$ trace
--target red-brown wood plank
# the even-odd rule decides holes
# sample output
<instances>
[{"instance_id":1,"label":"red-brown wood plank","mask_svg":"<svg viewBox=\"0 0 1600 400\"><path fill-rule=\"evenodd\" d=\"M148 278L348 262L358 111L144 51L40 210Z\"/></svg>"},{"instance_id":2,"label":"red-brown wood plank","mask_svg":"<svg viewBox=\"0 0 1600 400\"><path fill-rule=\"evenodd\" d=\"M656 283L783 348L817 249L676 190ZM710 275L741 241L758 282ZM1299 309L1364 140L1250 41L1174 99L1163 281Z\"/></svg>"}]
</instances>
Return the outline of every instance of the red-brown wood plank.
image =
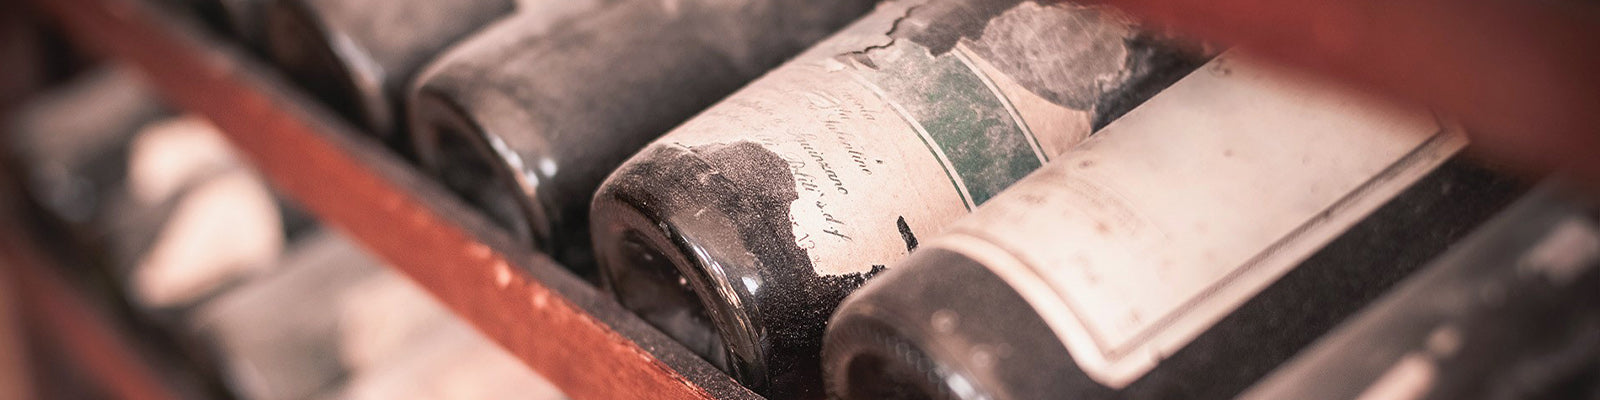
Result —
<instances>
[{"instance_id":1,"label":"red-brown wood plank","mask_svg":"<svg viewBox=\"0 0 1600 400\"><path fill-rule=\"evenodd\" d=\"M102 393L113 398L128 400L164 400L180 398L177 391L167 386L148 360L142 357L101 310L95 308L58 274L48 259L37 252L30 241L12 232L0 232L0 268L9 287L5 287L18 302L19 319L57 355L82 371ZM40 387L36 394L49 394L50 388Z\"/></svg>"},{"instance_id":2,"label":"red-brown wood plank","mask_svg":"<svg viewBox=\"0 0 1600 400\"><path fill-rule=\"evenodd\" d=\"M20 313L20 287L10 270L14 268L9 261L0 260L0 400L26 400L34 398L33 381L34 377L29 369L29 350L25 342L25 324Z\"/></svg>"},{"instance_id":3,"label":"red-brown wood plank","mask_svg":"<svg viewBox=\"0 0 1600 400\"><path fill-rule=\"evenodd\" d=\"M60 21L78 42L142 68L171 101L185 109L211 118L272 183L329 224L346 232L438 297L441 301L575 399L695 399L756 397L566 272L546 258L516 246L501 233L388 154L374 149L376 143L358 137L343 123L292 90L252 60L208 37L186 20L174 18L135 0L36 0L31 3Z\"/></svg>"}]
</instances>

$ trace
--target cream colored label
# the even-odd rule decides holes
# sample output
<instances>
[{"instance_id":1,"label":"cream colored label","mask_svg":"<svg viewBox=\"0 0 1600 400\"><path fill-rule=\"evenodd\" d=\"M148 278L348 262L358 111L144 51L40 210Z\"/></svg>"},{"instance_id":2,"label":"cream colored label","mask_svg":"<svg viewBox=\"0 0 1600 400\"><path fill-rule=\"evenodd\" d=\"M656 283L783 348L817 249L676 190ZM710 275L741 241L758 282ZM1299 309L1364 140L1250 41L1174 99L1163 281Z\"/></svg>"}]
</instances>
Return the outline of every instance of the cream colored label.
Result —
<instances>
[{"instance_id":1,"label":"cream colored label","mask_svg":"<svg viewBox=\"0 0 1600 400\"><path fill-rule=\"evenodd\" d=\"M842 274L863 272L905 257L914 238L929 236L1089 135L1090 116L1087 112L1058 106L1025 89L962 44L939 56L906 41L895 44L884 35L915 1L890 2L843 33L743 89L664 137L660 142L689 147L744 141L755 142L787 161L798 197L788 209L796 245L807 251L817 274ZM870 57L856 57L864 48L870 48ZM1075 12L1056 8L1033 12Z\"/></svg>"},{"instance_id":2,"label":"cream colored label","mask_svg":"<svg viewBox=\"0 0 1600 400\"><path fill-rule=\"evenodd\" d=\"M1083 371L1102 384L1121 388L1149 372L1164 356L1171 354L1464 146L1464 139L1425 110L1400 108L1228 54L1171 87L954 226L938 246L965 253L984 263L1019 291L1057 333Z\"/></svg>"},{"instance_id":3,"label":"cream colored label","mask_svg":"<svg viewBox=\"0 0 1600 400\"><path fill-rule=\"evenodd\" d=\"M134 201L143 206L153 206L165 201L178 192L186 185L226 169L241 164L231 146L216 127L203 118L193 115L164 120L148 125L139 132L131 145L128 163L128 189Z\"/></svg>"},{"instance_id":4,"label":"cream colored label","mask_svg":"<svg viewBox=\"0 0 1600 400\"><path fill-rule=\"evenodd\" d=\"M277 207L264 181L246 171L235 170L200 185L180 199L171 216L160 229L153 244L132 269L130 292L139 304L148 308L163 308L191 304L230 281L269 269L284 246L281 222Z\"/></svg>"}]
</instances>

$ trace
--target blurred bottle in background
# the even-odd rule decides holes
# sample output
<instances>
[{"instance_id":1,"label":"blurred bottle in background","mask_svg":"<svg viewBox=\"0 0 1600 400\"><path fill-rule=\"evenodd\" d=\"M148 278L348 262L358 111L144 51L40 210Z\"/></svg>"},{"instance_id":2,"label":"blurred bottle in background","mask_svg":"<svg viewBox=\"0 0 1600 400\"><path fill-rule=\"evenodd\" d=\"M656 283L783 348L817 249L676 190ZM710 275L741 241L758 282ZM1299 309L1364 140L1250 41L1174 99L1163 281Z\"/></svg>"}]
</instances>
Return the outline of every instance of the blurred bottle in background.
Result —
<instances>
[{"instance_id":1,"label":"blurred bottle in background","mask_svg":"<svg viewBox=\"0 0 1600 400\"><path fill-rule=\"evenodd\" d=\"M7 121L7 160L25 186L42 222L69 239L51 246L94 265L74 275L108 276L114 297L131 304L116 320L132 320L131 339L162 353L162 368L178 368L215 376L231 394L243 399L353 398L433 396L532 395L559 398L561 394L515 359L475 333L404 277L388 270L345 238L306 226L303 215L288 219L271 190L241 161L215 127L200 118L174 113L152 95L133 71L105 67L28 105L17 117Z\"/></svg>"},{"instance_id":2,"label":"blurred bottle in background","mask_svg":"<svg viewBox=\"0 0 1600 400\"><path fill-rule=\"evenodd\" d=\"M155 122L140 131L131 148L128 167L130 185L126 189L132 201L119 203L114 213L120 217L110 222L111 257L125 278L135 303L147 309L179 309L193 305L219 290L272 268L287 239L280 208L263 179L242 165L215 127L197 117L189 116Z\"/></svg>"},{"instance_id":3,"label":"blurred bottle in background","mask_svg":"<svg viewBox=\"0 0 1600 400\"><path fill-rule=\"evenodd\" d=\"M554 400L566 398L559 390L520 361L459 319L451 318L433 330L432 334L406 348L395 362L369 366L358 371L347 380L333 398L352 400L380 400L408 398L451 400L502 399Z\"/></svg>"},{"instance_id":4,"label":"blurred bottle in background","mask_svg":"<svg viewBox=\"0 0 1600 400\"><path fill-rule=\"evenodd\" d=\"M210 347L228 383L245 399L307 399L335 390L342 380L358 371L385 365L409 352L451 315L406 279L390 271L349 240L324 231L305 238L285 255L279 273L252 281L209 302L184 323L193 339Z\"/></svg>"},{"instance_id":5,"label":"blurred bottle in background","mask_svg":"<svg viewBox=\"0 0 1600 400\"><path fill-rule=\"evenodd\" d=\"M32 99L8 120L7 146L25 191L48 224L64 226L75 233L86 230L93 221L101 220L126 174L127 150L135 133L146 124L171 114L133 71L119 68L99 68L86 72L76 79Z\"/></svg>"},{"instance_id":6,"label":"blurred bottle in background","mask_svg":"<svg viewBox=\"0 0 1600 400\"><path fill-rule=\"evenodd\" d=\"M1445 249L1514 198L1524 187L1456 157L1466 143L1459 129L1426 110L1382 102L1358 92L1229 53L1213 61L976 210L849 298L829 323L824 356L830 395L848 399L876 399L903 392L912 398L1231 398Z\"/></svg>"},{"instance_id":7,"label":"blurred bottle in background","mask_svg":"<svg viewBox=\"0 0 1600 400\"><path fill-rule=\"evenodd\" d=\"M1309 348L1241 397L1245 399L1337 399L1434 400L1476 398L1495 399L1600 399L1600 275L1600 208L1553 180L1522 199L1405 282Z\"/></svg>"},{"instance_id":8,"label":"blurred bottle in background","mask_svg":"<svg viewBox=\"0 0 1600 400\"><path fill-rule=\"evenodd\" d=\"M543 15L527 15L535 22L522 22L470 39L430 68L419 81L410 99L416 154L424 167L518 238L531 243L585 276L593 273L587 218L590 199L603 178L641 146L868 11L874 0L746 0L724 1L691 0L670 2L622 1L548 28Z\"/></svg>"},{"instance_id":9,"label":"blurred bottle in background","mask_svg":"<svg viewBox=\"0 0 1600 400\"><path fill-rule=\"evenodd\" d=\"M878 271L1027 173L1076 146L1096 129L1197 67L1206 57L1185 53L1107 10L1070 4L1023 1L932 0L887 2L863 19L676 128L627 161L607 179L592 201L592 233L603 284L620 302L746 384L772 396L820 395L818 357L824 325L839 301Z\"/></svg>"},{"instance_id":10,"label":"blurred bottle in background","mask_svg":"<svg viewBox=\"0 0 1600 400\"><path fill-rule=\"evenodd\" d=\"M55 226L67 243L58 243L59 251L107 272L135 308L160 319L184 311L230 285L271 268L290 231L284 221L289 211L273 196L262 179L246 169L214 126L193 116L180 116L164 106L129 70L105 69L86 74L82 79L32 104L15 118L8 139L24 184L47 226Z\"/></svg>"},{"instance_id":11,"label":"blurred bottle in background","mask_svg":"<svg viewBox=\"0 0 1600 400\"><path fill-rule=\"evenodd\" d=\"M381 399L404 398L453 399L506 398L560 399L565 397L545 380L445 308L410 280L392 271L350 241L330 232L319 232L302 241L285 256L281 273L253 281L207 304L186 324L195 339L210 343L229 384L242 399Z\"/></svg>"}]
</instances>

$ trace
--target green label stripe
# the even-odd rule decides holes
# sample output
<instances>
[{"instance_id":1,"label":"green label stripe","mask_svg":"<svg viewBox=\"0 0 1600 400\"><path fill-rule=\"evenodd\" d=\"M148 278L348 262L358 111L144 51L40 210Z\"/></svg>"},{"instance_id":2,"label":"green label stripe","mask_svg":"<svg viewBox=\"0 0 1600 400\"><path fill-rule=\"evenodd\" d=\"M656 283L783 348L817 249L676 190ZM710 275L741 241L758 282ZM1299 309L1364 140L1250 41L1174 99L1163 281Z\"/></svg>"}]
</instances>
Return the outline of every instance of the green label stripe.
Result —
<instances>
[{"instance_id":1,"label":"green label stripe","mask_svg":"<svg viewBox=\"0 0 1600 400\"><path fill-rule=\"evenodd\" d=\"M1034 139L1021 127L998 93L952 51L934 58L918 46L900 44L872 53L878 68L862 75L882 90L883 94L926 134L925 143L943 153L942 161L958 190L964 185L969 208L987 200L1043 164L1031 145Z\"/></svg>"}]
</instances>

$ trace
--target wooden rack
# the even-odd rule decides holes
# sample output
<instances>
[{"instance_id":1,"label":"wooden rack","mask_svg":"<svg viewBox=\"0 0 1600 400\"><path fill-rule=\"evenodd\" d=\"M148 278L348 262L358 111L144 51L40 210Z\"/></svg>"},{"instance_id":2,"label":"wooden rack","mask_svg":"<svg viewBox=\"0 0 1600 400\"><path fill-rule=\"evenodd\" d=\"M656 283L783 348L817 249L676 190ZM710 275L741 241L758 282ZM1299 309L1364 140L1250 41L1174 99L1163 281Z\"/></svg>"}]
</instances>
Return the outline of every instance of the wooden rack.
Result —
<instances>
[{"instance_id":1,"label":"wooden rack","mask_svg":"<svg viewBox=\"0 0 1600 400\"><path fill-rule=\"evenodd\" d=\"M0 277L0 292L9 297L4 301L16 303L17 307L9 317L41 339L40 347L71 364L93 383L93 390L108 397L122 399L158 400L181 398L179 389L154 369L152 360L139 353L137 346L128 342L125 331L59 273L59 268L26 237L9 228L0 233L0 265L5 266L5 276ZM9 398L27 398L32 395L47 395L50 388L37 387L30 393L0 393Z\"/></svg>"},{"instance_id":2,"label":"wooden rack","mask_svg":"<svg viewBox=\"0 0 1600 400\"><path fill-rule=\"evenodd\" d=\"M255 57L188 20L140 0L31 0L33 7L57 21L76 43L142 69L153 84L175 105L210 119L273 184L328 225L337 228L431 292L437 299L575 399L756 399L760 398L550 259L514 241L478 213L372 140L367 139Z\"/></svg>"}]
</instances>

